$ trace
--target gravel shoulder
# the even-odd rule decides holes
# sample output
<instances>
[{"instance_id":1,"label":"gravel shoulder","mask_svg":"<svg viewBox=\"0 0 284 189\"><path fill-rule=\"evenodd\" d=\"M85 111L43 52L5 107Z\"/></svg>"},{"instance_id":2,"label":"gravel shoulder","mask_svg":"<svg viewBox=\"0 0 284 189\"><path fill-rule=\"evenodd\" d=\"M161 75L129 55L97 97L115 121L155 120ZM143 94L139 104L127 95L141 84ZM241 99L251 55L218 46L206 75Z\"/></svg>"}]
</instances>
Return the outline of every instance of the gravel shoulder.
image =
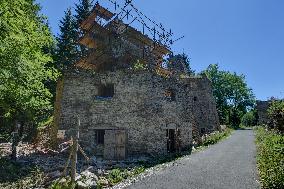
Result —
<instances>
[{"instance_id":1,"label":"gravel shoulder","mask_svg":"<svg viewBox=\"0 0 284 189\"><path fill-rule=\"evenodd\" d=\"M254 142L254 134L252 130L240 130L233 132L232 136L225 140L202 151L183 158L174 162L169 166L165 166L165 168L155 171L150 174L140 178L130 185L123 188L134 189L209 189L253 189L260 188L257 178L256 158L256 148Z\"/></svg>"}]
</instances>

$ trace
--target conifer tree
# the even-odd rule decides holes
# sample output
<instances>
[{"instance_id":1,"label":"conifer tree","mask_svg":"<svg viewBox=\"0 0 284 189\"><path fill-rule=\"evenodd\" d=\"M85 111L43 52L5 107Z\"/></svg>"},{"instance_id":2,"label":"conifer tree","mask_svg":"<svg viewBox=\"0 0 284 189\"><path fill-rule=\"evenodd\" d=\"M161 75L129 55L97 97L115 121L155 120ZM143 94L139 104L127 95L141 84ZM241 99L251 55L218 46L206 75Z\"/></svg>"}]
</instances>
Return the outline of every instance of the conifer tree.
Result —
<instances>
[{"instance_id":1,"label":"conifer tree","mask_svg":"<svg viewBox=\"0 0 284 189\"><path fill-rule=\"evenodd\" d=\"M78 37L77 26L76 21L73 15L72 16L71 8L68 8L66 12L65 10L65 15L63 18L60 22L60 33L58 37L57 38L57 46L55 58L56 59L56 63L58 67L61 71L72 65L76 61L79 56L79 51L77 43Z\"/></svg>"},{"instance_id":2,"label":"conifer tree","mask_svg":"<svg viewBox=\"0 0 284 189\"><path fill-rule=\"evenodd\" d=\"M89 16L93 8L93 1L91 0L79 0L79 3L77 4L75 4L75 13L76 26L78 37L78 41L81 34L82 36L84 33L85 32L80 29L80 24ZM87 53L87 49L86 47L82 45L78 45L81 57L86 55Z\"/></svg>"},{"instance_id":3,"label":"conifer tree","mask_svg":"<svg viewBox=\"0 0 284 189\"><path fill-rule=\"evenodd\" d=\"M75 17L77 25L77 28L79 28L79 26L82 22L83 21L89 16L92 10L93 6L93 1L91 0L79 0L79 3L77 4L75 4L75 13L76 11Z\"/></svg>"}]
</instances>

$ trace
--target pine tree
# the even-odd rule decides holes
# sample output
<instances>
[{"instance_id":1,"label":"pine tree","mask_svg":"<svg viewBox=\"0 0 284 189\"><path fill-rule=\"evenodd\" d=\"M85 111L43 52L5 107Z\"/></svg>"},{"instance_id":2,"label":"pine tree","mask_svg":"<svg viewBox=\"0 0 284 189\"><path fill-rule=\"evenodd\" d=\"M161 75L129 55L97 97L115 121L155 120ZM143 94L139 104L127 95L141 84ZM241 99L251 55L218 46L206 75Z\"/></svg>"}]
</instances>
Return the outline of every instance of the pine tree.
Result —
<instances>
[{"instance_id":1,"label":"pine tree","mask_svg":"<svg viewBox=\"0 0 284 189\"><path fill-rule=\"evenodd\" d=\"M60 22L60 34L57 38L57 43L58 41L56 52L55 59L56 57L56 63L58 67L61 71L74 64L79 56L79 51L77 43L78 37L77 26L76 21L72 13L70 8L68 8L63 19Z\"/></svg>"},{"instance_id":2,"label":"pine tree","mask_svg":"<svg viewBox=\"0 0 284 189\"><path fill-rule=\"evenodd\" d=\"M80 36L80 35L84 35L84 30L83 32L80 28L80 25L90 14L92 10L93 6L93 1L91 0L79 0L79 3L77 4L75 4L75 9L76 15L75 13L76 27L78 35L78 41ZM86 55L87 53L87 49L86 47L82 45L78 45L78 47L80 51L80 55L81 57Z\"/></svg>"},{"instance_id":3,"label":"pine tree","mask_svg":"<svg viewBox=\"0 0 284 189\"><path fill-rule=\"evenodd\" d=\"M92 10L93 6L93 1L91 0L79 0L79 3L77 4L75 4L75 13L76 11L75 17L77 25L77 28L79 28L79 26L82 22L83 21L89 16Z\"/></svg>"}]
</instances>

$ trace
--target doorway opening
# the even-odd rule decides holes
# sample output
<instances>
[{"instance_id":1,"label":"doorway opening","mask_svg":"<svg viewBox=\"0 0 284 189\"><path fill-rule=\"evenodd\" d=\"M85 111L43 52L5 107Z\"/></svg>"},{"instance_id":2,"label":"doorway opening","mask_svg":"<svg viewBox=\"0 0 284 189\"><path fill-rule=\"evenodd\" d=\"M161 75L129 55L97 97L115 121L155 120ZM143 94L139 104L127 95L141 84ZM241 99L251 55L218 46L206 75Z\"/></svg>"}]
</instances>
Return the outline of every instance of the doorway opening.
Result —
<instances>
[{"instance_id":1,"label":"doorway opening","mask_svg":"<svg viewBox=\"0 0 284 189\"><path fill-rule=\"evenodd\" d=\"M168 153L172 153L176 152L176 147L175 143L176 144L175 129L167 129L167 151Z\"/></svg>"}]
</instances>

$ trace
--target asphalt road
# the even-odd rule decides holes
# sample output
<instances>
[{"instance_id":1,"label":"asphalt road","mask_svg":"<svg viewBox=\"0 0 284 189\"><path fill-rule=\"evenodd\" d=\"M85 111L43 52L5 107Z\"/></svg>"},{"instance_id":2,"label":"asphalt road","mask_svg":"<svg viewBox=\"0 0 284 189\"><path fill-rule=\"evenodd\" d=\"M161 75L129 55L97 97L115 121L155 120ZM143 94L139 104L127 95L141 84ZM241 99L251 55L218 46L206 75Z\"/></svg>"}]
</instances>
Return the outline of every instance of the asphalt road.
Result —
<instances>
[{"instance_id":1,"label":"asphalt road","mask_svg":"<svg viewBox=\"0 0 284 189\"><path fill-rule=\"evenodd\" d=\"M254 135L252 130L238 130L233 133L231 137L217 144L210 147L204 151L192 154L192 155L177 161L174 166L171 166L157 172L149 177L147 177L127 187L130 189L252 189L259 188L259 185L257 181L256 157L256 150L254 142Z\"/></svg>"}]
</instances>

